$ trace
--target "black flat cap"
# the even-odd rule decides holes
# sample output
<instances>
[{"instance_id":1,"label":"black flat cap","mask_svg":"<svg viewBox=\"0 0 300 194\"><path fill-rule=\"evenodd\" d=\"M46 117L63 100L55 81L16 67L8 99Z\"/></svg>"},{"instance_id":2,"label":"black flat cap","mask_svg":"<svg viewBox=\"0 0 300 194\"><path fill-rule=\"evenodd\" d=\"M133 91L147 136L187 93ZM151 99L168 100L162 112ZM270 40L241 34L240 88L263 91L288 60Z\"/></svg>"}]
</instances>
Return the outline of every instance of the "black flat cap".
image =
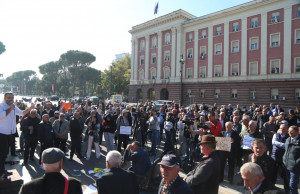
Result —
<instances>
[{"instance_id":1,"label":"black flat cap","mask_svg":"<svg viewBox=\"0 0 300 194\"><path fill-rule=\"evenodd\" d=\"M64 157L64 152L57 148L49 148L45 150L44 150L42 154L42 162L48 164L52 164L57 162L63 159Z\"/></svg>"}]
</instances>

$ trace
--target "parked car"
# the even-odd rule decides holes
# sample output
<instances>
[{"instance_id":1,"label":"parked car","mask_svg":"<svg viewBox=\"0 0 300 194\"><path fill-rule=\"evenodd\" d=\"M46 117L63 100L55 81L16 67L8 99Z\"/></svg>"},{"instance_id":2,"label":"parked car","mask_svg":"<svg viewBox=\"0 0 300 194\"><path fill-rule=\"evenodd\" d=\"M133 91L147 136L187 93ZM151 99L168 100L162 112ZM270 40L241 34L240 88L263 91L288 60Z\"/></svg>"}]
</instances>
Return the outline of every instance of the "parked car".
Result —
<instances>
[{"instance_id":1,"label":"parked car","mask_svg":"<svg viewBox=\"0 0 300 194\"><path fill-rule=\"evenodd\" d=\"M158 101L154 101L154 104L153 102L156 111L158 111L163 104L166 103L167 105L172 103L172 101L166 100L156 100Z\"/></svg>"},{"instance_id":2,"label":"parked car","mask_svg":"<svg viewBox=\"0 0 300 194\"><path fill-rule=\"evenodd\" d=\"M58 101L59 99L60 98L56 95L51 95L50 97L50 101Z\"/></svg>"},{"instance_id":3,"label":"parked car","mask_svg":"<svg viewBox=\"0 0 300 194\"><path fill-rule=\"evenodd\" d=\"M97 104L99 101L99 97L95 96L91 96L90 98L89 96L89 100L95 104Z\"/></svg>"}]
</instances>

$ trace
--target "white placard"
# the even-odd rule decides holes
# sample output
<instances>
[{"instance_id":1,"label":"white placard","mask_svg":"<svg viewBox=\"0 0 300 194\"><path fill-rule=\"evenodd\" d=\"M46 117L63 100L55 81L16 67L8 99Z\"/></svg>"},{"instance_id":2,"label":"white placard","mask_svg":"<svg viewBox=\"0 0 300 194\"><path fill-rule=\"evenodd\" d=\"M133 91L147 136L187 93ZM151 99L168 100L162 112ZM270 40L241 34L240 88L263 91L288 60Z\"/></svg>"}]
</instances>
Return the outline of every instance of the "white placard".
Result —
<instances>
[{"instance_id":1,"label":"white placard","mask_svg":"<svg viewBox=\"0 0 300 194\"><path fill-rule=\"evenodd\" d=\"M248 136L244 136L243 139L243 143L242 147L241 145L242 149L249 149L247 150L251 149L252 145L251 143L256 139Z\"/></svg>"},{"instance_id":2,"label":"white placard","mask_svg":"<svg viewBox=\"0 0 300 194\"><path fill-rule=\"evenodd\" d=\"M217 142L216 146L216 150L221 150L230 152L231 150L231 138L229 137L215 137L215 138Z\"/></svg>"},{"instance_id":3,"label":"white placard","mask_svg":"<svg viewBox=\"0 0 300 194\"><path fill-rule=\"evenodd\" d=\"M127 135L131 135L131 126L120 126L120 134Z\"/></svg>"}]
</instances>

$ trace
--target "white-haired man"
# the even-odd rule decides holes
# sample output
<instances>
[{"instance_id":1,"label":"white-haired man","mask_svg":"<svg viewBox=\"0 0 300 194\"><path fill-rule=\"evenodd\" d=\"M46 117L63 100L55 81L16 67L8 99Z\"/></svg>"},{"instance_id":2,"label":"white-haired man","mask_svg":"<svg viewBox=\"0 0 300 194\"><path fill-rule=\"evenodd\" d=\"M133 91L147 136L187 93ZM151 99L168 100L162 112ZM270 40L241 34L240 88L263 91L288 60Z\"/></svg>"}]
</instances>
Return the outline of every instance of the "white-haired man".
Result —
<instances>
[{"instance_id":1,"label":"white-haired man","mask_svg":"<svg viewBox=\"0 0 300 194\"><path fill-rule=\"evenodd\" d=\"M108 172L103 175L96 181L97 185L98 193L105 194L113 193L114 194L138 194L139 192L138 185L136 180L136 176L133 172L129 171L126 171L120 168L121 162L122 164L122 158L121 154L117 151L110 151L106 156L106 167L109 169Z\"/></svg>"},{"instance_id":2,"label":"white-haired man","mask_svg":"<svg viewBox=\"0 0 300 194\"><path fill-rule=\"evenodd\" d=\"M276 187L264 177L263 172L261 168L258 164L250 162L248 162L243 165L240 170L242 178L244 181L245 190L245 194L256 194L260 193L261 194L266 193L279 194L283 194L284 192L280 190Z\"/></svg>"}]
</instances>

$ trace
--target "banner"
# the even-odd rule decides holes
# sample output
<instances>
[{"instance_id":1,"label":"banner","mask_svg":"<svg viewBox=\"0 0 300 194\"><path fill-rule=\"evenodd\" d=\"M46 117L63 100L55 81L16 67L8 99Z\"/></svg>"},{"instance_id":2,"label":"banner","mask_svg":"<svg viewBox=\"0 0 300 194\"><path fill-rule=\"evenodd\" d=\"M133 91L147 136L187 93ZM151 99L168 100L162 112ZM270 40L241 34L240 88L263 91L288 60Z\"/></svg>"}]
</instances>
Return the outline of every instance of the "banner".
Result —
<instances>
[{"instance_id":1,"label":"banner","mask_svg":"<svg viewBox=\"0 0 300 194\"><path fill-rule=\"evenodd\" d=\"M230 153L231 147L231 138L229 137L215 137L215 138L217 142L216 146L216 150L218 150L229 151Z\"/></svg>"},{"instance_id":2,"label":"banner","mask_svg":"<svg viewBox=\"0 0 300 194\"><path fill-rule=\"evenodd\" d=\"M67 112L70 107L71 109L71 103L61 103L61 106L66 108L66 110Z\"/></svg>"},{"instance_id":3,"label":"banner","mask_svg":"<svg viewBox=\"0 0 300 194\"><path fill-rule=\"evenodd\" d=\"M52 84L52 92L54 92L54 84Z\"/></svg>"}]
</instances>

